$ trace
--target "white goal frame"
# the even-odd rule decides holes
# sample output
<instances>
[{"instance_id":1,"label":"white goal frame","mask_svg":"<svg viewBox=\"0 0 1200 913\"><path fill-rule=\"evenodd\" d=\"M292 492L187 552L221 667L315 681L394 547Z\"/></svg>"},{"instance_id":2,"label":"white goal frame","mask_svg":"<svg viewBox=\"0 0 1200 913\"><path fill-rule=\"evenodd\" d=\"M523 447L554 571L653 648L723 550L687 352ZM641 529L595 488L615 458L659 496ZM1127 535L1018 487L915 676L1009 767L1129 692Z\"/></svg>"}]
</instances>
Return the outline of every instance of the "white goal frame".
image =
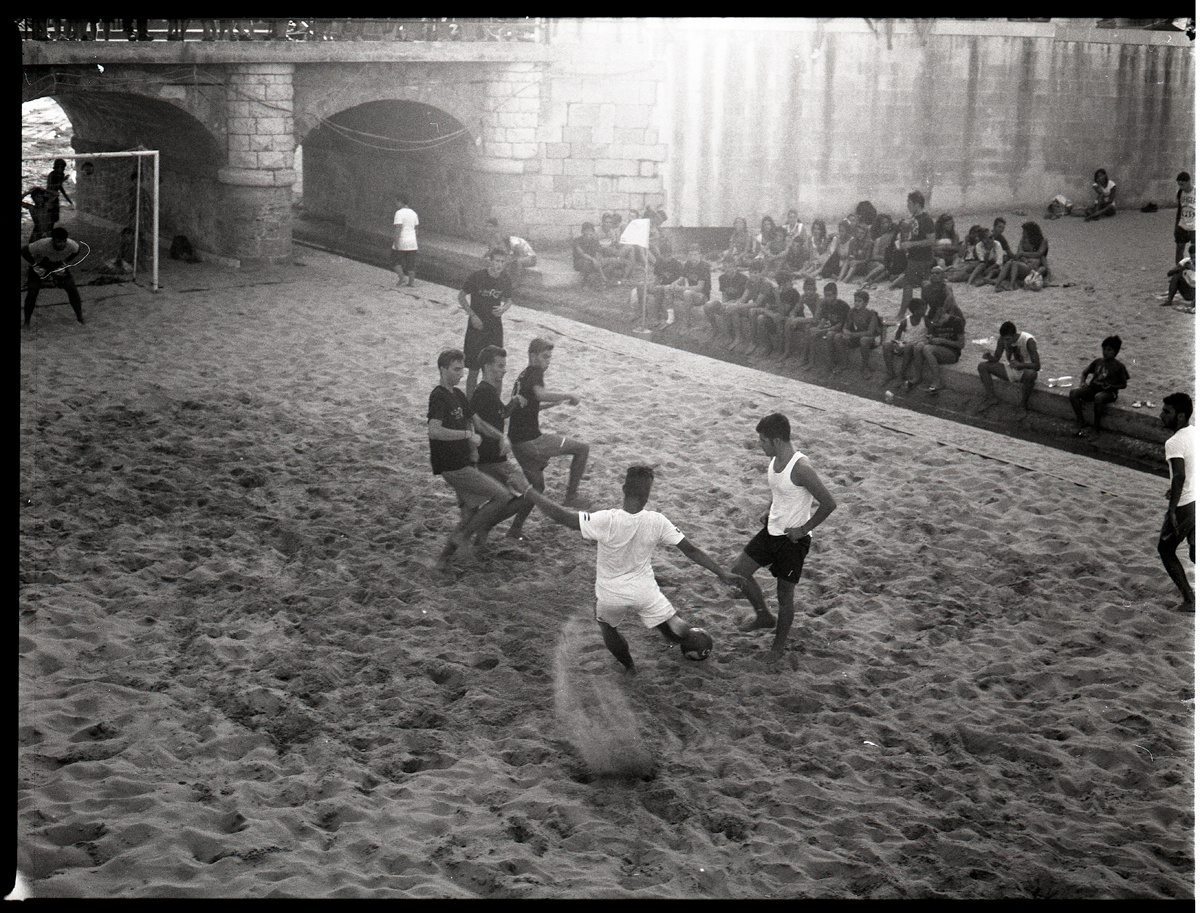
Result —
<instances>
[{"instance_id":1,"label":"white goal frame","mask_svg":"<svg viewBox=\"0 0 1200 913\"><path fill-rule=\"evenodd\" d=\"M134 157L138 163L139 177L137 184L137 194L141 194L141 185L140 174L143 160L149 158L152 164L153 188L152 226L151 231L153 239L151 258L151 291L159 291L159 260L160 160L158 150L137 149L116 152L74 153L51 154L28 156L22 154L22 162L46 161L51 163L57 159L81 161L109 158L125 158ZM140 236L140 228L141 206L136 204L134 212L133 239L136 263Z\"/></svg>"}]
</instances>

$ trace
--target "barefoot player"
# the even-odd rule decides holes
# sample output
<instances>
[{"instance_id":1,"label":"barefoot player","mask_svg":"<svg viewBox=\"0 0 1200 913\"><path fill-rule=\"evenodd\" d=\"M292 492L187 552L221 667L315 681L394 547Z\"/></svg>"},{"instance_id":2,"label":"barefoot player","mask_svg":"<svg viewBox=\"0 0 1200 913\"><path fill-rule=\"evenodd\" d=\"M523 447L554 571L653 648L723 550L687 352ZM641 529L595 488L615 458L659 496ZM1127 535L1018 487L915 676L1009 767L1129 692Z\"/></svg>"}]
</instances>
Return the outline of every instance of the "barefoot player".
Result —
<instances>
[{"instance_id":1,"label":"barefoot player","mask_svg":"<svg viewBox=\"0 0 1200 913\"><path fill-rule=\"evenodd\" d=\"M711 641L682 619L658 586L650 560L658 544L674 545L693 562L717 575L725 583L737 586L742 583L734 574L723 570L703 551L692 543L660 512L645 510L654 479L653 468L636 465L628 468L623 488L623 508L593 512L572 511L556 504L531 487L525 494L555 521L566 527L579 530L585 539L597 542L595 618L599 625L606 646L632 675L636 670L627 642L615 626L635 615L646 628L656 628L672 643L681 643L685 651L692 653L694 641L703 658Z\"/></svg>"},{"instance_id":2,"label":"barefoot player","mask_svg":"<svg viewBox=\"0 0 1200 913\"><path fill-rule=\"evenodd\" d=\"M766 659L772 663L782 657L794 615L794 593L811 541L811 532L831 514L837 505L804 455L795 449L790 440L790 424L783 414L773 413L761 419L756 428L762 450L770 459L767 475L772 497L769 512L764 518L764 528L748 543L732 569L732 575L743 580L743 591L755 609L755 619L743 626L743 630L775 629L775 639ZM764 565L777 580L778 620L768 611L763 594L752 575Z\"/></svg>"},{"instance_id":3,"label":"barefoot player","mask_svg":"<svg viewBox=\"0 0 1200 913\"><path fill-rule=\"evenodd\" d=\"M506 516L511 515L511 502L520 495L477 468L473 457L485 435L499 441L500 453L506 454L510 447L502 430L497 429L474 414L465 394L457 386L465 371L463 351L451 349L442 352L438 357L439 383L430 394L427 419L433 475L440 475L454 490L457 495L461 516L436 564L438 568L446 568L453 554L459 551L459 557L471 558L471 539L489 529Z\"/></svg>"}]
</instances>

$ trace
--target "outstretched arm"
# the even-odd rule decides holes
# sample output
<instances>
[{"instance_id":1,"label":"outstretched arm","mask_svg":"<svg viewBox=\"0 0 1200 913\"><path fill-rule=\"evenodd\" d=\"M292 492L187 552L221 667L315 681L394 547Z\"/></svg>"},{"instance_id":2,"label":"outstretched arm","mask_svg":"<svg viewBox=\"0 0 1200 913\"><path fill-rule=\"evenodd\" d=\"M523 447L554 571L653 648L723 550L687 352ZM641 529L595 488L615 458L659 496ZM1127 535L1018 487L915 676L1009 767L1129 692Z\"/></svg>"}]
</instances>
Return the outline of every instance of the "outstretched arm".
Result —
<instances>
[{"instance_id":1,"label":"outstretched arm","mask_svg":"<svg viewBox=\"0 0 1200 913\"><path fill-rule=\"evenodd\" d=\"M741 578L722 568L700 548L685 538L676 545L680 551L693 562L718 576L724 582L730 584L740 584Z\"/></svg>"},{"instance_id":2,"label":"outstretched arm","mask_svg":"<svg viewBox=\"0 0 1200 913\"><path fill-rule=\"evenodd\" d=\"M580 529L579 512L567 509L547 498L531 486L524 492L524 496L530 499L545 513L556 522L568 528L578 530Z\"/></svg>"}]
</instances>

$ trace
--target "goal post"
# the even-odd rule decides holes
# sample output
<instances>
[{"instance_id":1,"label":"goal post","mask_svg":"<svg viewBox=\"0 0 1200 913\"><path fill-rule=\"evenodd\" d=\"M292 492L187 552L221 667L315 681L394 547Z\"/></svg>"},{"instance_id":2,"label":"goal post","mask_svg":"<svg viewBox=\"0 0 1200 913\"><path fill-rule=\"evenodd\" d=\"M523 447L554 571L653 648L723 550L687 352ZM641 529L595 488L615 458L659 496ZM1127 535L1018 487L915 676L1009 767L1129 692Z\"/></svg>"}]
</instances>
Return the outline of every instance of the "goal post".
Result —
<instances>
[{"instance_id":1,"label":"goal post","mask_svg":"<svg viewBox=\"0 0 1200 913\"><path fill-rule=\"evenodd\" d=\"M55 224L67 228L72 238L86 242L91 251L88 261L80 266L80 271L121 276L135 281L149 273L151 290L159 290L159 203L160 173L158 151L141 149L115 152L49 154L22 157L22 227L22 241L27 243L36 230L30 193L35 187L44 189L57 159L66 163L66 176L63 186L72 203L59 195ZM49 221L44 215L39 221L44 227Z\"/></svg>"}]
</instances>

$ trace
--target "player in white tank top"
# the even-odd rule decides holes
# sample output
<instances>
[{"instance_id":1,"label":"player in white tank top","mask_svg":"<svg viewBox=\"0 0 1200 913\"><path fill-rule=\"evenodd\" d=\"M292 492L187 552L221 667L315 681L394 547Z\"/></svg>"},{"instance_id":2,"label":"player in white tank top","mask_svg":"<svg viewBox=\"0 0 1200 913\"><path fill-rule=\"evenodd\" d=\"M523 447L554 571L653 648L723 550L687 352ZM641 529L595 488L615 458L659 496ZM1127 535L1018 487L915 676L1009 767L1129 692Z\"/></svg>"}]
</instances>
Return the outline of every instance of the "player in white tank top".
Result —
<instances>
[{"instance_id":1,"label":"player in white tank top","mask_svg":"<svg viewBox=\"0 0 1200 913\"><path fill-rule=\"evenodd\" d=\"M774 413L761 420L756 428L762 450L770 459L767 472L772 498L770 509L764 517L764 528L747 545L733 566L732 572L742 578L742 591L754 607L755 619L741 626L743 630L774 629L776 637L766 657L771 663L782 658L794 616L794 591L801 574L812 530L825 520L838 505L803 454L794 449L790 440L790 424L784 415ZM768 611L762 591L753 576L760 567L768 567L777 582L778 620Z\"/></svg>"}]
</instances>

